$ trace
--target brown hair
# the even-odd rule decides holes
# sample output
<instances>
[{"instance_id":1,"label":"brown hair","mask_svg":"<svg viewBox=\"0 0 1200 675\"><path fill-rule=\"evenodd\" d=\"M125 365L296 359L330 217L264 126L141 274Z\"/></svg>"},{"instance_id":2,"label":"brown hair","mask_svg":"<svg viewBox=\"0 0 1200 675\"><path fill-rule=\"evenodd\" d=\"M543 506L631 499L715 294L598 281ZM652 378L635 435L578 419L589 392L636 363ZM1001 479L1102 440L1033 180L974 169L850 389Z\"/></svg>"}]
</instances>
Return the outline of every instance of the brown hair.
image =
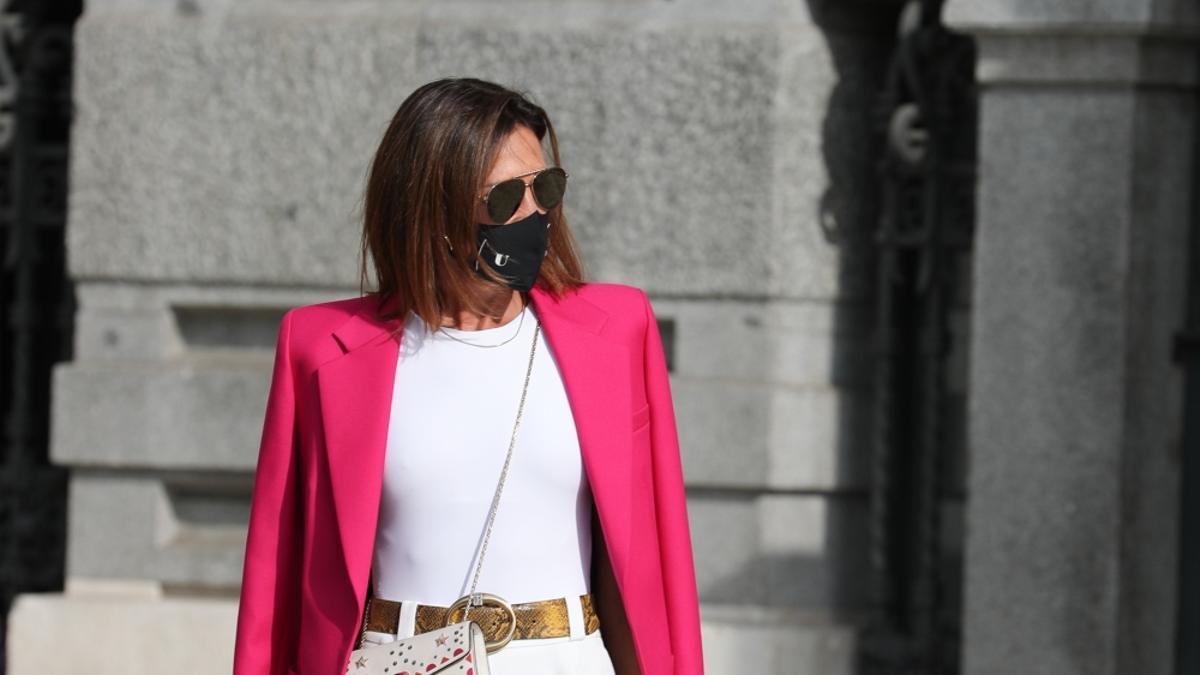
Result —
<instances>
[{"instance_id":1,"label":"brown hair","mask_svg":"<svg viewBox=\"0 0 1200 675\"><path fill-rule=\"evenodd\" d=\"M483 315L486 281L476 272L478 227L474 217L478 191L495 160L502 141L520 125L526 126L543 142L548 137L554 166L561 164L555 131L546 112L521 94L493 83L471 78L452 78L431 82L418 88L400 105L383 136L370 169L365 196L362 242L361 289L364 294L368 280L367 257L374 263L378 319L393 319L410 310L431 326L440 326L442 316L466 309ZM536 282L556 297L584 283L582 265L561 204L548 211L550 226L548 249ZM503 279L481 259L478 266L499 288Z\"/></svg>"}]
</instances>

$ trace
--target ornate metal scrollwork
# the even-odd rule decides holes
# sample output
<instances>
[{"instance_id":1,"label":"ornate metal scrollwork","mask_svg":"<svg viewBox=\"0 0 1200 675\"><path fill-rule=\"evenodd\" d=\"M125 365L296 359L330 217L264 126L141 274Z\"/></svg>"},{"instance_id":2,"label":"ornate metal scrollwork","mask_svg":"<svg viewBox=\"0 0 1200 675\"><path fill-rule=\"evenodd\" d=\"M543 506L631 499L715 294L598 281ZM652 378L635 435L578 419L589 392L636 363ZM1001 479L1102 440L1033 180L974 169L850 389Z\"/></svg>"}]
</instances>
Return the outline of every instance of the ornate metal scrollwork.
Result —
<instances>
[{"instance_id":1,"label":"ornate metal scrollwork","mask_svg":"<svg viewBox=\"0 0 1200 675\"><path fill-rule=\"evenodd\" d=\"M922 673L927 674L958 673L961 565L945 549L947 530L941 516L946 504L962 498L948 468L962 444L949 436L948 423L953 407L947 383L951 314L963 296L961 267L972 245L974 216L976 95L974 83L975 49L972 39L950 32L940 23L940 0L911 0L900 14L898 37L881 101L881 213L875 241L879 249L871 493L871 559L878 610L864 634L860 649L860 672L872 674Z\"/></svg>"}]
</instances>

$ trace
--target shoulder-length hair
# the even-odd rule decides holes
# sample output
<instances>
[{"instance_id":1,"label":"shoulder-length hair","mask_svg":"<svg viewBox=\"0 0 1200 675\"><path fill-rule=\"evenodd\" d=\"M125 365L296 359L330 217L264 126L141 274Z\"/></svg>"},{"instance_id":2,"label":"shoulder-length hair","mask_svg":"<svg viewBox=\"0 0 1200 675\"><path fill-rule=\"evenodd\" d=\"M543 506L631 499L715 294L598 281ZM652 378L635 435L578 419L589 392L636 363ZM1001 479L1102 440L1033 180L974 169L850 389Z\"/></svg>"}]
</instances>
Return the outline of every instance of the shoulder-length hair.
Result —
<instances>
[{"instance_id":1,"label":"shoulder-length hair","mask_svg":"<svg viewBox=\"0 0 1200 675\"><path fill-rule=\"evenodd\" d=\"M505 138L520 125L527 127L543 142L548 138L553 165L561 165L557 137L547 113L523 95L496 84L472 78L452 78L430 82L415 90L399 107L384 134L372 163L366 188L361 249L361 291L365 294L369 278L368 257L374 266L378 319L402 317L409 310L436 328L444 316L467 310L484 315L487 282L475 270L475 264L499 288L503 279L478 256L475 208L480 190ZM561 203L548 212L550 223L548 250L536 282L556 297L584 283L582 264Z\"/></svg>"}]
</instances>

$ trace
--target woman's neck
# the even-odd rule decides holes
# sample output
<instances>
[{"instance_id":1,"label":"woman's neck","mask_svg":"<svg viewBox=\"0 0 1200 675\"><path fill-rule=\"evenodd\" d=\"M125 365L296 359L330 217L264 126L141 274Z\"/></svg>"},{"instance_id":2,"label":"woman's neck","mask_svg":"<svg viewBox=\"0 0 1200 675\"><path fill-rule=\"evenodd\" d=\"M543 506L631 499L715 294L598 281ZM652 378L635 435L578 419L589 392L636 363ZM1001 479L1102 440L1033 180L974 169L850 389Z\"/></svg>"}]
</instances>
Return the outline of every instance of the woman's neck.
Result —
<instances>
[{"instance_id":1,"label":"woman's neck","mask_svg":"<svg viewBox=\"0 0 1200 675\"><path fill-rule=\"evenodd\" d=\"M503 325L516 318L525 306L527 301L521 292L515 290L507 289L507 303L505 293L499 294L494 302L489 303L489 307L497 311L482 315L476 314L468 310L459 311L456 317L442 316L442 325L462 330L476 330L492 328Z\"/></svg>"}]
</instances>

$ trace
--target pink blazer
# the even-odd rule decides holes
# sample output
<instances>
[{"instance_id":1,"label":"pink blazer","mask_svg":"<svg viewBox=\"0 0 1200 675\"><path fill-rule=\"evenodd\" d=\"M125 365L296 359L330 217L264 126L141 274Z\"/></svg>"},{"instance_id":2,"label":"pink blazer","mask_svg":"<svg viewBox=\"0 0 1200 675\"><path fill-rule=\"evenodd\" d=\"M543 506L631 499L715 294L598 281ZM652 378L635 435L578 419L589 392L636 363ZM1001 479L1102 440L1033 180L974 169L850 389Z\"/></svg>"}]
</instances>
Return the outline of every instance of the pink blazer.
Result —
<instances>
[{"instance_id":1,"label":"pink blazer","mask_svg":"<svg viewBox=\"0 0 1200 675\"><path fill-rule=\"evenodd\" d=\"M289 309L281 321L252 498L234 650L234 675L343 675L358 632L373 552L401 321L379 322L373 315L374 295ZM642 290L624 285L591 283L557 301L537 285L530 293L547 341L556 358L576 424L583 461L643 675L700 675L703 671L697 591L673 406L660 336L650 302Z\"/></svg>"}]
</instances>

